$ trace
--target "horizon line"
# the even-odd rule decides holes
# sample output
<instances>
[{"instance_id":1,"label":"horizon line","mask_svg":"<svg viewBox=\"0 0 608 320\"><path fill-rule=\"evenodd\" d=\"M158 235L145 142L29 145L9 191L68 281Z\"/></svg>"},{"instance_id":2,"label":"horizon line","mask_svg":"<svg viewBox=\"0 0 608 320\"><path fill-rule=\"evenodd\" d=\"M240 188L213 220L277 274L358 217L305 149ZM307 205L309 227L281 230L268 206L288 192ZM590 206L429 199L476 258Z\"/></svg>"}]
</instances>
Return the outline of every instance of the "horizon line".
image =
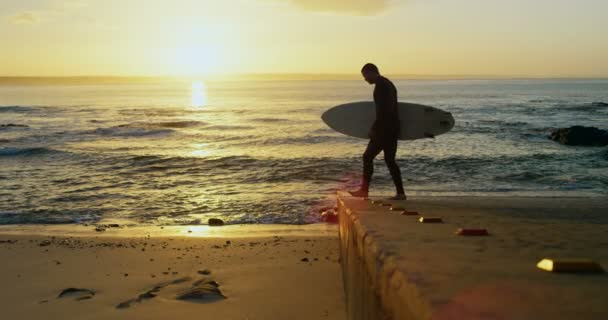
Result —
<instances>
[{"instance_id":1,"label":"horizon line","mask_svg":"<svg viewBox=\"0 0 608 320\"><path fill-rule=\"evenodd\" d=\"M259 80L360 80L362 75L351 73L231 73L229 74L185 75L0 75L0 83L10 80L73 80L135 80L139 79L143 80L162 79L185 80ZM396 80L516 80L553 79L557 80L562 79L584 79L597 80L608 79L608 75L532 75L520 74L506 75L484 74L422 74L384 73L386 76Z\"/></svg>"}]
</instances>

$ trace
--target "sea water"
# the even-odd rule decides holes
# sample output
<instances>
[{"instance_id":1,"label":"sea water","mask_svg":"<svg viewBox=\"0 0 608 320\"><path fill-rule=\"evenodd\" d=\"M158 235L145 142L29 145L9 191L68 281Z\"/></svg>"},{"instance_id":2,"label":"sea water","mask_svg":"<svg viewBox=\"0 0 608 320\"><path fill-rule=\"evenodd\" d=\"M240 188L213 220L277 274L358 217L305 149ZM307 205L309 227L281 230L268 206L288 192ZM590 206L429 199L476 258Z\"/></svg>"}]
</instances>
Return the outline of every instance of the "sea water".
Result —
<instances>
[{"instance_id":1,"label":"sea water","mask_svg":"<svg viewBox=\"0 0 608 320\"><path fill-rule=\"evenodd\" d=\"M51 81L24 83L5 80L0 85L0 224L93 222L107 218L127 219L137 224L174 224L205 223L209 217L221 217L228 223L277 223L298 224L319 222L319 207L331 206L336 189L356 188L360 181L362 165L361 156L368 141L342 135L328 128L319 118L324 111L338 104L371 99L373 87L360 80L334 81L293 80L223 81L192 81L161 79L142 81ZM453 130L434 139L400 141L397 156L408 196L498 196L604 197L608 195L608 149L604 147L577 147L561 145L547 138L553 128L582 125L608 129L608 80L396 80L400 100L434 106L452 113L457 123ZM376 160L371 195L392 195L394 188L381 154Z\"/></svg>"}]
</instances>

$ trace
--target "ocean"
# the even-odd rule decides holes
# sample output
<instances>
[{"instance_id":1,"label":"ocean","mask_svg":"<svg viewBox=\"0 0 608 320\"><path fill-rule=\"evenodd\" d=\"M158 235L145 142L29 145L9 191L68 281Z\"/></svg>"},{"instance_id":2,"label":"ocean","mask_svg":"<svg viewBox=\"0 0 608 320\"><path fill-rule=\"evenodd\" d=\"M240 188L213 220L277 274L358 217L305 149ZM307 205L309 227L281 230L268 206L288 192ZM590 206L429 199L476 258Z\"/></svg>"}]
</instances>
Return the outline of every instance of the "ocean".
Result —
<instances>
[{"instance_id":1,"label":"ocean","mask_svg":"<svg viewBox=\"0 0 608 320\"><path fill-rule=\"evenodd\" d=\"M362 170L361 156L368 141L341 135L328 128L319 117L330 107L344 103L371 99L373 87L360 80L306 80L190 81L170 79L142 81L110 81L13 83L5 79L0 85L0 224L91 223L104 219L119 219L147 225L205 224L208 218L220 217L230 224L303 224L319 222L318 208L333 205L336 189L357 188ZM604 147L575 147L561 145L546 138L553 128L582 125L608 129L608 80L395 80L400 100L434 106L452 113L457 123L453 130L434 139L400 141L397 156L408 196L501 196L604 197L608 195L608 149ZM395 191L381 155L376 159L371 195L391 195Z\"/></svg>"}]
</instances>

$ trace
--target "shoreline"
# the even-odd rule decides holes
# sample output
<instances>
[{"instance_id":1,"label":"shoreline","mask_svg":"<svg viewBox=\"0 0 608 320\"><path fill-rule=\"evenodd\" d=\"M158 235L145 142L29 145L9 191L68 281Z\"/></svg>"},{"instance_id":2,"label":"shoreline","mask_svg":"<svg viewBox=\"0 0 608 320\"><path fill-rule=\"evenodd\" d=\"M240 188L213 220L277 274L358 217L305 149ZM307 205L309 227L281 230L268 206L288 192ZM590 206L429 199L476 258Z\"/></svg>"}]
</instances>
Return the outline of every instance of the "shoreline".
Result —
<instances>
[{"instance_id":1,"label":"shoreline","mask_svg":"<svg viewBox=\"0 0 608 320\"><path fill-rule=\"evenodd\" d=\"M139 224L133 220L109 217L95 222L52 223L20 223L0 224L0 234L50 234L54 235L71 234L82 236L93 235L104 236L102 235L126 237L148 235L165 236L238 237L240 232L252 233L262 236L272 233L287 234L312 234L320 233L326 235L336 231L337 226L321 221L303 224L271 223L253 224L244 224L240 223L217 226L210 226L206 224L155 225L151 224ZM500 194L486 195L465 194L461 195L418 195L408 196L408 202L418 202L432 204L448 203L459 206L476 205L491 208L496 207L496 202L523 203L532 203L542 201L560 200L586 207L596 204L600 205L606 203L606 195L590 193L575 195L542 195L536 194L522 195ZM112 227L103 232L95 232L95 225L119 224L120 228ZM370 194L370 198L389 198L392 194L383 192ZM586 200L590 202L586 204L580 202ZM247 238L250 235L242 235ZM187 232L192 229L192 233Z\"/></svg>"},{"instance_id":2,"label":"shoreline","mask_svg":"<svg viewBox=\"0 0 608 320\"><path fill-rule=\"evenodd\" d=\"M219 226L197 225L159 226L118 225L120 227L111 227L102 232L95 231L95 224L34 224L0 225L0 235L27 236L65 236L88 237L116 237L123 238L150 237L177 237L200 238L246 238L280 236L337 237L337 225L321 223L302 225L276 224L240 224ZM102 220L99 224L114 223Z\"/></svg>"}]
</instances>

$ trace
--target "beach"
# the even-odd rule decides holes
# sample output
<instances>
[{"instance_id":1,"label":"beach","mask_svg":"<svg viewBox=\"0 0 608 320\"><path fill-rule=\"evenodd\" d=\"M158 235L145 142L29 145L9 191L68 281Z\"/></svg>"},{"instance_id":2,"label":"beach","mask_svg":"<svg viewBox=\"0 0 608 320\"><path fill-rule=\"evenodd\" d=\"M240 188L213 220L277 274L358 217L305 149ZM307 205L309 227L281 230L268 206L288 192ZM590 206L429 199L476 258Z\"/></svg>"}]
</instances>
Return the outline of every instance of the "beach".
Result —
<instances>
[{"instance_id":1,"label":"beach","mask_svg":"<svg viewBox=\"0 0 608 320\"><path fill-rule=\"evenodd\" d=\"M566 259L581 258L593 260L607 268L606 244L608 202L601 198L480 197L414 197L405 201L388 202L395 207L417 212L418 216L403 216L399 211L364 200L342 196L338 197L341 224L280 225L178 226L134 226L106 223L103 231L94 231L99 225L16 225L0 227L0 250L2 285L0 292L4 314L13 318L80 319L158 319L209 316L215 319L345 319L371 319L386 315L401 319L532 319L536 317L558 319L601 319L608 311L604 306L606 278L604 274L552 274L537 268L536 263L544 258ZM202 282L219 287L196 297L180 301L181 296ZM454 233L460 228L487 229L490 235L485 237L461 237ZM420 216L443 218L441 224L422 224L417 221ZM81 291L58 296L67 288L86 289ZM354 252L348 241L358 242ZM378 309L368 308L376 300Z\"/></svg>"},{"instance_id":2,"label":"beach","mask_svg":"<svg viewBox=\"0 0 608 320\"><path fill-rule=\"evenodd\" d=\"M335 226L318 225L304 226L228 226L209 231L210 226L131 228L111 228L103 232L96 232L92 226L64 225L60 226L3 226L0 231L0 266L2 318L13 319L180 319L185 318L244 319L346 319L338 251L337 230ZM210 292L200 297L182 300L176 298L196 286L196 281L202 280L219 285L219 292ZM61 297L57 297L68 288L85 289L90 291L68 291Z\"/></svg>"}]
</instances>

